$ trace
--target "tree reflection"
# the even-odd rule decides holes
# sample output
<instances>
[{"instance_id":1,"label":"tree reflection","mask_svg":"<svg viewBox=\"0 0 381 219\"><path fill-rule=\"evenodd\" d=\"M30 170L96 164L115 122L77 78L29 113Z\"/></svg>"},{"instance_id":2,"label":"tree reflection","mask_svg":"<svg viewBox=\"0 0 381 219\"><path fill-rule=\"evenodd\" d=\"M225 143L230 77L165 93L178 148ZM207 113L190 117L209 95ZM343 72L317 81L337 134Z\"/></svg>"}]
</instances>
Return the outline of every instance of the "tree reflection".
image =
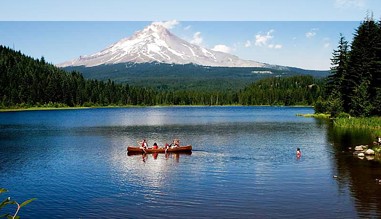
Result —
<instances>
[{"instance_id":1,"label":"tree reflection","mask_svg":"<svg viewBox=\"0 0 381 219\"><path fill-rule=\"evenodd\" d=\"M328 133L328 141L332 144L334 152L334 160L337 170L337 177L336 179L339 185L341 192L344 192L346 187L348 187L360 217L370 218L381 217L381 185L375 180L381 178L381 164L376 161L366 159L362 160L352 154L353 150L349 149L357 145L366 144L372 144L372 133L368 130L340 129L330 126Z\"/></svg>"}]
</instances>

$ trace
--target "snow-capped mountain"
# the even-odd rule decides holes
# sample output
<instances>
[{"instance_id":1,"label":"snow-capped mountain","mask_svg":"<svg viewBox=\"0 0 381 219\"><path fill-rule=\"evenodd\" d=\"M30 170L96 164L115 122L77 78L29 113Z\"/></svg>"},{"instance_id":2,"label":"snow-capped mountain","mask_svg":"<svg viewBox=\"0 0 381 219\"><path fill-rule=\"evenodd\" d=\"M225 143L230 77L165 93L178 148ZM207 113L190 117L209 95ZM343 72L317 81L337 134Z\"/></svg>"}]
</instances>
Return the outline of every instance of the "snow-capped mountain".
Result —
<instances>
[{"instance_id":1,"label":"snow-capped mountain","mask_svg":"<svg viewBox=\"0 0 381 219\"><path fill-rule=\"evenodd\" d=\"M240 67L272 67L263 63L247 60L243 60L236 56L226 53L211 50L188 42L174 35L159 23L154 22L142 30L137 32L130 37L121 40L101 51L91 55L81 56L77 59L59 64L58 67L79 66L83 66L90 67L105 64L112 64L132 62L133 63L140 63L155 62L173 64L187 64L191 63L204 66Z\"/></svg>"}]
</instances>

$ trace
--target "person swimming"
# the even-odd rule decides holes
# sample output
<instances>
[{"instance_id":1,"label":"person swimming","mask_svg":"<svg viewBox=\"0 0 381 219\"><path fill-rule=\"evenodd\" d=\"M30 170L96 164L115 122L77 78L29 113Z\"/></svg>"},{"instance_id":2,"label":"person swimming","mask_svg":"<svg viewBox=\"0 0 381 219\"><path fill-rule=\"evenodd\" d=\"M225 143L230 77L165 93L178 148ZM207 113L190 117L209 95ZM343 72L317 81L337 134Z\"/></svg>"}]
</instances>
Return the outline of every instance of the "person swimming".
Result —
<instances>
[{"instance_id":1,"label":"person swimming","mask_svg":"<svg viewBox=\"0 0 381 219\"><path fill-rule=\"evenodd\" d=\"M301 157L301 152L300 148L297 148L296 155L298 158Z\"/></svg>"}]
</instances>

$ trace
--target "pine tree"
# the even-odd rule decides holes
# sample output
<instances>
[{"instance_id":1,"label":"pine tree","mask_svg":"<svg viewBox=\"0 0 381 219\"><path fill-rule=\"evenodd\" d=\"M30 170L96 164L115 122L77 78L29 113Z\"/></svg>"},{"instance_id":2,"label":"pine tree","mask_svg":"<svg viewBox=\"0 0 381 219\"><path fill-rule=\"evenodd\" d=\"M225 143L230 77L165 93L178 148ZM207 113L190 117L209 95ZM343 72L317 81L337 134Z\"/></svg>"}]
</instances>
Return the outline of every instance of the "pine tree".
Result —
<instances>
[{"instance_id":1,"label":"pine tree","mask_svg":"<svg viewBox=\"0 0 381 219\"><path fill-rule=\"evenodd\" d=\"M372 77L371 85L371 95L374 107L374 109L373 114L376 115L381 116L381 21L379 21L378 24L378 31L376 45L375 44L376 59L374 64L376 67L375 71Z\"/></svg>"},{"instance_id":2,"label":"pine tree","mask_svg":"<svg viewBox=\"0 0 381 219\"><path fill-rule=\"evenodd\" d=\"M328 76L326 86L327 90L327 94L329 94L328 100L325 106L325 110L331 114L334 117L343 110L343 94L345 91L344 80L347 76L348 62L349 58L348 43L342 34L340 34L340 38L339 43L337 50L334 50L331 60L332 67L331 68L331 75Z\"/></svg>"},{"instance_id":3,"label":"pine tree","mask_svg":"<svg viewBox=\"0 0 381 219\"><path fill-rule=\"evenodd\" d=\"M334 50L333 55L331 59L331 75L328 76L327 83L327 90L329 93L338 92L342 93L343 92L342 88L342 84L344 79L344 77L346 77L348 65L349 52L349 48L348 43L345 39L345 38L341 33L339 43L337 50Z\"/></svg>"},{"instance_id":4,"label":"pine tree","mask_svg":"<svg viewBox=\"0 0 381 219\"><path fill-rule=\"evenodd\" d=\"M356 32L352 43L348 65L348 73L344 75L344 79L342 85L343 107L346 112L363 112L368 111L372 104L376 93L373 88L374 86L374 76L379 70L377 59L377 49L380 28L372 18L368 18L362 22ZM354 103L353 101L358 101L359 95L361 93L360 97L369 97L369 106L365 104ZM362 109L353 109L353 107L367 107Z\"/></svg>"},{"instance_id":5,"label":"pine tree","mask_svg":"<svg viewBox=\"0 0 381 219\"><path fill-rule=\"evenodd\" d=\"M367 81L363 81L353 92L351 104L350 114L356 116L365 117L370 116L373 109L373 107L370 101L369 94L368 89L369 91L369 82Z\"/></svg>"}]
</instances>

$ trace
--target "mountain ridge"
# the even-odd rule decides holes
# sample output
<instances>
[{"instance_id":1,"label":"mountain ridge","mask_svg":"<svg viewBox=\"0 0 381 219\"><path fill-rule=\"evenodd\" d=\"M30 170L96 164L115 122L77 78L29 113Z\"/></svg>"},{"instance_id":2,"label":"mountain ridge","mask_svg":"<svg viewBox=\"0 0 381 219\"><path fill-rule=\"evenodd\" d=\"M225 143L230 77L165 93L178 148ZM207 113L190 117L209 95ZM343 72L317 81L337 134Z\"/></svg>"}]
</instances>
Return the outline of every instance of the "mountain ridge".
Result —
<instances>
[{"instance_id":1,"label":"mountain ridge","mask_svg":"<svg viewBox=\"0 0 381 219\"><path fill-rule=\"evenodd\" d=\"M271 65L250 60L244 60L234 55L205 48L195 44L190 43L180 38L173 34L167 29L159 23L154 22L140 31L135 32L132 36L124 38L104 49L96 53L90 55L80 56L79 58L58 64L57 67L82 66L91 67L106 64L133 63L148 63L155 62L171 64L189 64L191 63L204 66L223 67L258 67L281 68L283 66Z\"/></svg>"}]
</instances>

